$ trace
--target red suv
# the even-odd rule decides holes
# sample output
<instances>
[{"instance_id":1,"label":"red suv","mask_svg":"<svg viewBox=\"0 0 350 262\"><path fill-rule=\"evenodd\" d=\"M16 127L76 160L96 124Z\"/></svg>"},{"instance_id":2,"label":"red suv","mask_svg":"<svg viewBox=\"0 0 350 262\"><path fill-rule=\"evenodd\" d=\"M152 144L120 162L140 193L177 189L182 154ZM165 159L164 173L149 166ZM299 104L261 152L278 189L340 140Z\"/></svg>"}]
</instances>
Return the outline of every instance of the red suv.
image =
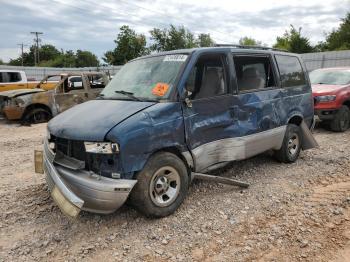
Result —
<instances>
[{"instance_id":1,"label":"red suv","mask_svg":"<svg viewBox=\"0 0 350 262\"><path fill-rule=\"evenodd\" d=\"M343 132L349 128L350 116L350 67L343 67L341 68L332 68L318 69L311 72L309 76L311 81L314 100L315 113L321 121L329 123L332 131Z\"/></svg>"}]
</instances>

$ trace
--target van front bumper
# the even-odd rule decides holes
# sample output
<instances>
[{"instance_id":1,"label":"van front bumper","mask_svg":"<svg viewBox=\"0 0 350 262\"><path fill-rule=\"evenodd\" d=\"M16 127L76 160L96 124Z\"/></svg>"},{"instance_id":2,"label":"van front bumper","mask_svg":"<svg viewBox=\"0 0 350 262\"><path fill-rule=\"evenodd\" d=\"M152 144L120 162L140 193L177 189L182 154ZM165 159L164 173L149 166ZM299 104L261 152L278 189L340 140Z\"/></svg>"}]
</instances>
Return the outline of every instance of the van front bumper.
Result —
<instances>
[{"instance_id":1,"label":"van front bumper","mask_svg":"<svg viewBox=\"0 0 350 262\"><path fill-rule=\"evenodd\" d=\"M47 183L52 197L56 203L65 214L72 217L76 217L81 210L105 214L112 213L124 204L128 197L137 180L113 179L100 176L95 173L84 170L75 170L59 165L55 163L55 154L49 147L47 142L45 139L42 161Z\"/></svg>"},{"instance_id":2,"label":"van front bumper","mask_svg":"<svg viewBox=\"0 0 350 262\"><path fill-rule=\"evenodd\" d=\"M315 110L315 114L321 121L324 120L333 120L338 111L338 109L317 109Z\"/></svg>"}]
</instances>

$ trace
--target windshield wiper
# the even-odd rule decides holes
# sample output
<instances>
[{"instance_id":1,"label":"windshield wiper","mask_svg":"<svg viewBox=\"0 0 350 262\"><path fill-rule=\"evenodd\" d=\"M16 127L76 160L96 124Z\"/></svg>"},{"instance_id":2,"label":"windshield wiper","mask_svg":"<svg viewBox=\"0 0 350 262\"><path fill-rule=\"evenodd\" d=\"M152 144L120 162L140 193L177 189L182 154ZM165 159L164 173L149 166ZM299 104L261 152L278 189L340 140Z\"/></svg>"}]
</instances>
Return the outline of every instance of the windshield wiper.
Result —
<instances>
[{"instance_id":1,"label":"windshield wiper","mask_svg":"<svg viewBox=\"0 0 350 262\"><path fill-rule=\"evenodd\" d=\"M116 90L115 93L120 94L122 94L134 100L143 102L143 100L135 96L134 97L134 93L122 90Z\"/></svg>"}]
</instances>

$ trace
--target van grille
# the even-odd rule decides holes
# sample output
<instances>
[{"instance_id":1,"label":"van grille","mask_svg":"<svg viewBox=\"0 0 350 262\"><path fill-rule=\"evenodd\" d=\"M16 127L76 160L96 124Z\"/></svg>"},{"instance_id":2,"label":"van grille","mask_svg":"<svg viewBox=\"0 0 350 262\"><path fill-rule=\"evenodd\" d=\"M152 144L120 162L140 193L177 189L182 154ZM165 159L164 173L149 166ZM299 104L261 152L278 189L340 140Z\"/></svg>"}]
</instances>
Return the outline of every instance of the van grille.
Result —
<instances>
[{"instance_id":1,"label":"van grille","mask_svg":"<svg viewBox=\"0 0 350 262\"><path fill-rule=\"evenodd\" d=\"M84 144L82 141L70 140L62 138L56 137L55 140L56 150L57 150L70 157L72 157L82 161L86 161L86 156Z\"/></svg>"}]
</instances>

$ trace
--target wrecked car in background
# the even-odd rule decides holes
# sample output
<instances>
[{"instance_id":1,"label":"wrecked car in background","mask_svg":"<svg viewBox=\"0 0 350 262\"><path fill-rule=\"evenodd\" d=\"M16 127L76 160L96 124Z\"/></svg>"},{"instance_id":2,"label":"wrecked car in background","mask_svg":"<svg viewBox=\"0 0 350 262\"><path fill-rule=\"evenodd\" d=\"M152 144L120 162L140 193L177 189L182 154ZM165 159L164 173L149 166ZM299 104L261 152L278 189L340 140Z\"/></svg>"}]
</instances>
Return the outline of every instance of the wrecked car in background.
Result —
<instances>
[{"instance_id":1,"label":"wrecked car in background","mask_svg":"<svg viewBox=\"0 0 350 262\"><path fill-rule=\"evenodd\" d=\"M43 151L35 151L35 165L37 172L44 169L51 195L62 211L69 216L75 217L82 210L104 214L114 212L129 198L131 204L146 216L161 217L172 214L181 204L185 198L192 178L207 176L206 171L221 167L231 161L245 159L272 149L276 158L282 162L288 163L296 161L302 149L308 149L317 145L309 129L312 125L314 115L311 88L307 72L298 55L265 48L238 48L232 46L183 50L160 53L136 59L123 66L97 99L81 104L53 118L48 124L48 132Z\"/></svg>"},{"instance_id":2,"label":"wrecked car in background","mask_svg":"<svg viewBox=\"0 0 350 262\"><path fill-rule=\"evenodd\" d=\"M349 128L350 124L350 67L340 67L338 68L327 68L315 70L310 73L310 79L312 86L315 108L315 113L321 121L329 125L332 131L343 132Z\"/></svg>"},{"instance_id":3,"label":"wrecked car in background","mask_svg":"<svg viewBox=\"0 0 350 262\"><path fill-rule=\"evenodd\" d=\"M0 92L5 91L20 89L32 89L37 87L39 82L40 81L32 81L28 79L27 78L26 74L24 71L1 69L0 72ZM49 90L53 89L56 85L58 81L50 81L43 84L39 87L45 90Z\"/></svg>"},{"instance_id":4,"label":"wrecked car in background","mask_svg":"<svg viewBox=\"0 0 350 262\"><path fill-rule=\"evenodd\" d=\"M46 77L39 83L37 88L33 89L23 89L1 92L0 95L0 112L9 120L20 120L31 123L38 123L47 121L54 116L64 111L73 106L95 98L101 91L109 81L109 79L105 73L95 72L79 73L75 72L71 73L58 75L50 75ZM57 81L54 90L46 91L40 87L51 81Z\"/></svg>"}]
</instances>

